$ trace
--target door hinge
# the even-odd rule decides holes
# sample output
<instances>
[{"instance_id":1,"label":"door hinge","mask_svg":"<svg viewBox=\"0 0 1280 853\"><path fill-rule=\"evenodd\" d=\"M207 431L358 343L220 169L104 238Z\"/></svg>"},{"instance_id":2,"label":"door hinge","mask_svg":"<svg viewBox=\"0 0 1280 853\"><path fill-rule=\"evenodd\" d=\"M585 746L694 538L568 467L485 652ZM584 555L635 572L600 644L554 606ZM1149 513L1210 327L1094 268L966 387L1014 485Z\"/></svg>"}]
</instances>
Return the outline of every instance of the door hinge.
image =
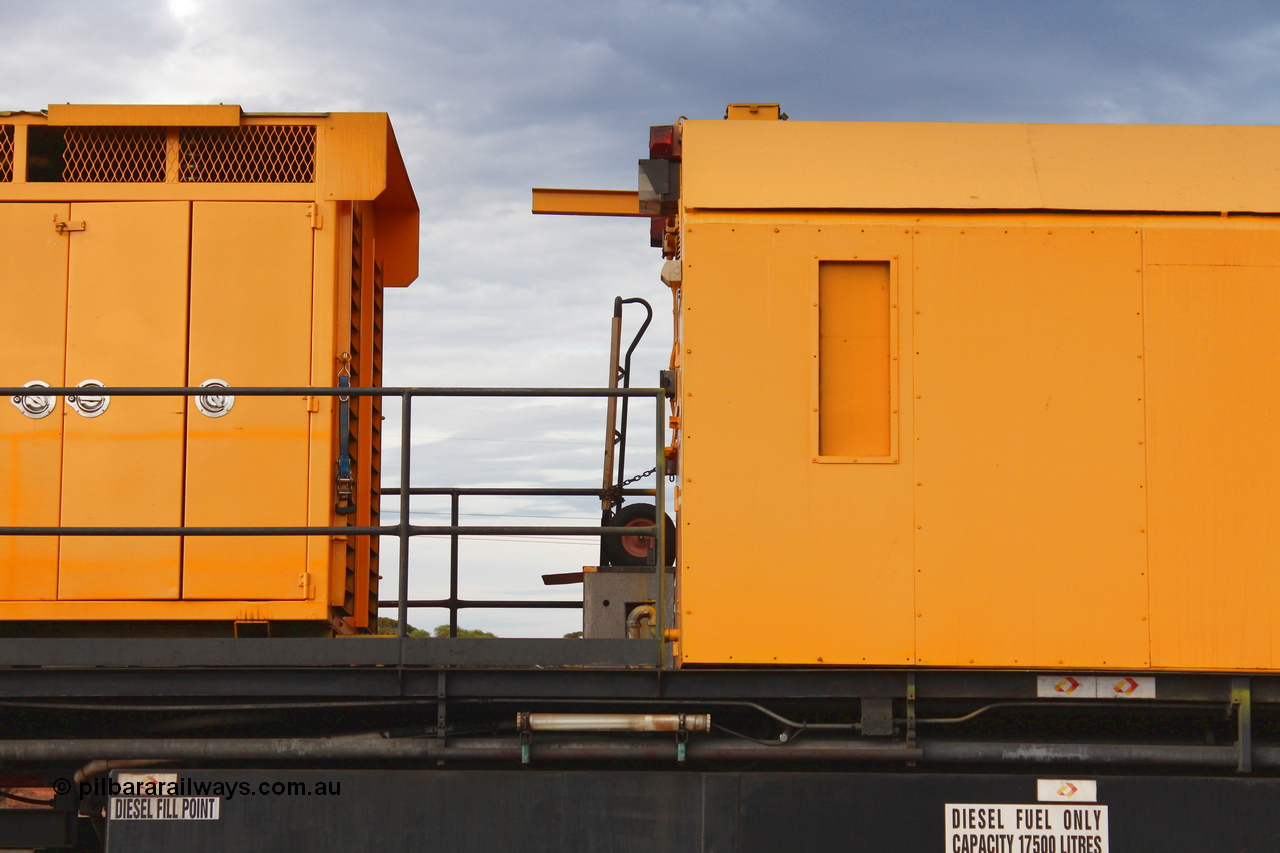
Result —
<instances>
[{"instance_id":1,"label":"door hinge","mask_svg":"<svg viewBox=\"0 0 1280 853\"><path fill-rule=\"evenodd\" d=\"M307 396L303 398L306 403L307 411L311 413L318 413L320 410L319 396Z\"/></svg>"},{"instance_id":2,"label":"door hinge","mask_svg":"<svg viewBox=\"0 0 1280 853\"><path fill-rule=\"evenodd\" d=\"M82 220L77 221L59 220L55 219L54 226L58 234L65 234L72 231L86 231L86 222Z\"/></svg>"},{"instance_id":3,"label":"door hinge","mask_svg":"<svg viewBox=\"0 0 1280 853\"><path fill-rule=\"evenodd\" d=\"M308 207L307 216L311 218L311 228L318 230L322 228L323 218L320 212L318 204L312 202Z\"/></svg>"},{"instance_id":4,"label":"door hinge","mask_svg":"<svg viewBox=\"0 0 1280 853\"><path fill-rule=\"evenodd\" d=\"M298 585L302 590L302 598L308 600L314 597L314 588L312 584L310 572L304 572L299 575Z\"/></svg>"}]
</instances>

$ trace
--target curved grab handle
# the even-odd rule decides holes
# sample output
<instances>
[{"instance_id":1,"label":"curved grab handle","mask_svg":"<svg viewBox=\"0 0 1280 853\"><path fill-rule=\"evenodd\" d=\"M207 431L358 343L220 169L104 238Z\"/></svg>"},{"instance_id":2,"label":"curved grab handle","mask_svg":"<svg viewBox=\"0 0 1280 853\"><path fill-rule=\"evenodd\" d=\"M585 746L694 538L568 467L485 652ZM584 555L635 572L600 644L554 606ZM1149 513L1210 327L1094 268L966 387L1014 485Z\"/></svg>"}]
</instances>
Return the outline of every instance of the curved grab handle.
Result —
<instances>
[{"instance_id":1,"label":"curved grab handle","mask_svg":"<svg viewBox=\"0 0 1280 853\"><path fill-rule=\"evenodd\" d=\"M110 405L111 399L109 395L80 394L78 395L69 395L66 399L71 408L83 417L90 418L98 417L105 413ZM105 387L102 382L92 379L87 379L76 384L78 388L101 388Z\"/></svg>"},{"instance_id":2,"label":"curved grab handle","mask_svg":"<svg viewBox=\"0 0 1280 853\"><path fill-rule=\"evenodd\" d=\"M51 395L15 395L10 398L13 405L26 417L34 419L40 419L50 415L56 406L56 398ZM46 382L39 380L34 380L25 383L23 387L27 388L38 387L50 387Z\"/></svg>"}]
</instances>

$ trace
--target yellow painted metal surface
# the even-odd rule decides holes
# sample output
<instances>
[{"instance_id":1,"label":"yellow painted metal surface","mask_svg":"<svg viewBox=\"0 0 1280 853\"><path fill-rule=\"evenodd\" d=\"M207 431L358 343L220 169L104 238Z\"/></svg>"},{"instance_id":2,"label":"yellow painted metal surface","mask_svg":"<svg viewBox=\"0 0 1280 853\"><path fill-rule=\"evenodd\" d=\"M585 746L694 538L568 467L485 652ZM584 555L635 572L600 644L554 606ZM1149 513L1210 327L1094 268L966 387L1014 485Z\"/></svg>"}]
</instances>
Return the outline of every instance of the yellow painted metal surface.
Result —
<instances>
[{"instance_id":1,"label":"yellow painted metal surface","mask_svg":"<svg viewBox=\"0 0 1280 853\"><path fill-rule=\"evenodd\" d=\"M0 299L5 307L0 314L0 337L5 343L5 356L0 362L0 385L22 386L36 379L54 387L62 384L65 337L67 238L54 231L54 221L69 219L69 204L40 204L0 204ZM57 526L60 507L62 401L56 400L50 413L37 419L28 417L6 400L0 402L0 526ZM57 598L58 539L54 537L9 537L0 537L0 600Z\"/></svg>"},{"instance_id":2,"label":"yellow painted metal surface","mask_svg":"<svg viewBox=\"0 0 1280 853\"><path fill-rule=\"evenodd\" d=\"M187 383L193 387L215 378L233 386L304 386L310 384L310 316L312 293L312 231L308 204L197 202L192 211L191 302ZM193 405L188 411L185 490L187 526L299 526L307 524L309 411L306 399L239 396L226 414L211 418ZM301 537L188 537L184 542L183 599L221 599L243 597L273 600L304 597L299 578L305 567L306 543Z\"/></svg>"},{"instance_id":3,"label":"yellow painted metal surface","mask_svg":"<svg viewBox=\"0 0 1280 853\"><path fill-rule=\"evenodd\" d=\"M913 442L917 652L921 665L1140 667L1148 664L1145 510L1141 241L1136 228L969 228L913 228L915 252L913 360L915 425Z\"/></svg>"},{"instance_id":4,"label":"yellow painted metal surface","mask_svg":"<svg viewBox=\"0 0 1280 853\"><path fill-rule=\"evenodd\" d=\"M119 105L51 104L48 108L48 123L52 126L234 126L241 124L241 108L235 105Z\"/></svg>"},{"instance_id":5,"label":"yellow painted metal surface","mask_svg":"<svg viewBox=\"0 0 1280 853\"><path fill-rule=\"evenodd\" d=\"M648 214L640 212L639 192L633 191L585 190L568 189L534 188L532 192L532 212L536 214L624 216L648 218Z\"/></svg>"},{"instance_id":6,"label":"yellow painted metal surface","mask_svg":"<svg viewBox=\"0 0 1280 853\"><path fill-rule=\"evenodd\" d=\"M91 379L108 386L181 386L185 380L189 203L73 203L71 219L85 221L85 231L70 233L65 384L72 386ZM65 526L177 526L181 525L185 400L174 397L115 397L103 414L93 418L64 410L61 525ZM181 557L179 537L61 537L58 594L63 599L178 598Z\"/></svg>"},{"instance_id":7,"label":"yellow painted metal surface","mask_svg":"<svg viewBox=\"0 0 1280 853\"><path fill-rule=\"evenodd\" d=\"M59 601L19 601L2 603L5 618L12 620L77 620L100 621L143 620L217 620L228 621L295 620L322 621L330 617L330 609L324 601L267 601L245 600L222 601L148 600L63 600Z\"/></svg>"},{"instance_id":8,"label":"yellow painted metal surface","mask_svg":"<svg viewBox=\"0 0 1280 853\"><path fill-rule=\"evenodd\" d=\"M975 125L691 121L684 125L678 361L681 379L676 441L680 446L678 620L682 665L898 665L1139 670L1280 671L1276 600L1280 598L1280 453L1274 440L1280 418L1280 218L1280 179L1271 164L1280 128ZM836 444L880 429L882 359L888 355L890 453L879 438L855 449ZM870 276L875 264L888 264L889 343Z\"/></svg>"},{"instance_id":9,"label":"yellow painted metal surface","mask_svg":"<svg viewBox=\"0 0 1280 853\"><path fill-rule=\"evenodd\" d=\"M1280 317L1280 243L1272 231L1266 245L1245 245L1212 232L1166 233L1155 238L1147 257L1148 437L1149 441L1152 655L1157 667L1274 670L1280 665L1280 617L1274 603L1280 599L1280 505L1276 498L1280 472L1280 453L1275 440L1280 421L1280 350L1276 349Z\"/></svg>"},{"instance_id":10,"label":"yellow painted metal surface","mask_svg":"<svg viewBox=\"0 0 1280 853\"><path fill-rule=\"evenodd\" d=\"M865 260L889 263L901 292L910 294L911 237L900 228L690 222L685 232L681 362L682 483L680 522L680 648L685 663L782 664L907 664L914 663L912 473L909 464L818 464L817 434L819 335L819 260ZM899 349L911 347L909 300L892 304L900 323ZM898 428L910 432L910 410L903 411Z\"/></svg>"},{"instance_id":11,"label":"yellow painted metal surface","mask_svg":"<svg viewBox=\"0 0 1280 853\"><path fill-rule=\"evenodd\" d=\"M686 236L682 328L681 638L684 662L1148 667L1141 236L1134 228L862 228L830 222L772 226L755 224L689 216ZM882 465L830 465L806 429L825 389L799 381L824 354L820 304L839 276L870 278L877 262L892 271L891 314L901 326L885 357L909 365L894 373L901 452ZM789 630L760 633L740 614L765 601L771 618ZM760 531L724 535L715 528L753 519ZM849 386L827 392L854 396Z\"/></svg>"},{"instance_id":12,"label":"yellow painted metal surface","mask_svg":"<svg viewBox=\"0 0 1280 853\"><path fill-rule=\"evenodd\" d=\"M309 482L318 485L308 491L307 524L319 526L350 523L351 516L335 516L336 492L334 481L336 474L338 401L331 397L319 397L314 401L309 426ZM309 321L312 331L310 371L314 384L337 387L341 353L350 353L349 314L343 314L343 306L349 306L350 294L349 283L338 283L333 298L312 298ZM344 592L345 564L345 543L333 536L314 536L307 539L306 571L318 589L316 594L319 599L331 595L330 584L346 600ZM336 226L317 231L314 236L313 280L318 283L338 282L340 275L350 275L350 257L343 253L343 228L337 227L337 206L329 203L322 208Z\"/></svg>"},{"instance_id":13,"label":"yellow painted metal surface","mask_svg":"<svg viewBox=\"0 0 1280 853\"><path fill-rule=\"evenodd\" d=\"M1280 211L1280 173L1272 167L1273 153L1280 145L1280 127L1064 125L770 121L738 122L696 120L683 123L682 201L690 209L841 209L1165 211Z\"/></svg>"},{"instance_id":14,"label":"yellow painted metal surface","mask_svg":"<svg viewBox=\"0 0 1280 853\"><path fill-rule=\"evenodd\" d=\"M1105 227L1087 217L1045 216L1039 227L1019 213L901 219L900 226L858 227L856 214L822 216L687 214L681 335L682 441L680 616L683 664L866 664L1269 671L1278 668L1274 609L1280 578L1274 493L1280 484L1280 455L1272 440L1279 415L1280 223L1219 217L1110 219ZM802 412L807 340L822 340L804 313L820 293L823 263L876 258L863 234L903 235L878 256L896 255L900 337L901 459L881 478L874 466L802 464L815 445L794 427ZM740 616L758 601L786 632L761 631ZM899 567L884 556L905 543L908 582L885 585ZM759 519L762 533L717 534L712 527Z\"/></svg>"},{"instance_id":15,"label":"yellow painted metal surface","mask_svg":"<svg viewBox=\"0 0 1280 853\"><path fill-rule=\"evenodd\" d=\"M724 118L728 120L750 120L775 121L781 119L780 105L776 103L741 103L737 104L728 104Z\"/></svg>"}]
</instances>

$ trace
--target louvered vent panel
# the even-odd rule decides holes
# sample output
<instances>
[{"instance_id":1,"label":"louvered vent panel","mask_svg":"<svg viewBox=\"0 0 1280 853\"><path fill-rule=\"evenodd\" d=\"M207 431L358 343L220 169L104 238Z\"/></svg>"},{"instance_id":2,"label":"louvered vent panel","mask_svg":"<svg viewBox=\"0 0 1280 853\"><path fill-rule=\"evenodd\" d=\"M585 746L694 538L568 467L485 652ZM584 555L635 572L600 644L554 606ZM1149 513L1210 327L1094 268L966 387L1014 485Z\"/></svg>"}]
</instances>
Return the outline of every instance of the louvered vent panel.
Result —
<instances>
[{"instance_id":1,"label":"louvered vent panel","mask_svg":"<svg viewBox=\"0 0 1280 853\"><path fill-rule=\"evenodd\" d=\"M14 127L10 125L0 125L0 182L13 182L14 154Z\"/></svg>"},{"instance_id":2,"label":"louvered vent panel","mask_svg":"<svg viewBox=\"0 0 1280 853\"><path fill-rule=\"evenodd\" d=\"M180 181L185 182L218 183L308 183L314 181L316 128L311 125L251 125L235 127L189 127L181 129Z\"/></svg>"},{"instance_id":3,"label":"louvered vent panel","mask_svg":"<svg viewBox=\"0 0 1280 853\"><path fill-rule=\"evenodd\" d=\"M152 127L73 127L66 127L62 177L63 182L131 183L165 182L165 129Z\"/></svg>"}]
</instances>

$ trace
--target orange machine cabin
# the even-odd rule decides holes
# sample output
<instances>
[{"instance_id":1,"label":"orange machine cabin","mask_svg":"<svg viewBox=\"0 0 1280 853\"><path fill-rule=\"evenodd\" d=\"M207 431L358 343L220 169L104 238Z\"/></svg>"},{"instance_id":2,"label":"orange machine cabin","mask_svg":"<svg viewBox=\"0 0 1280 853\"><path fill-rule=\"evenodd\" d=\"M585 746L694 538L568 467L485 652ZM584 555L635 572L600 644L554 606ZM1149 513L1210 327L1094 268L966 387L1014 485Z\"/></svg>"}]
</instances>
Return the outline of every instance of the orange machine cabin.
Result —
<instances>
[{"instance_id":1,"label":"orange machine cabin","mask_svg":"<svg viewBox=\"0 0 1280 853\"><path fill-rule=\"evenodd\" d=\"M6 346L0 386L201 386L334 387L345 364L353 386L380 385L382 288L408 285L417 276L418 208L385 114L244 115L237 106L53 106L45 113L0 113L0 290L6 309L0 319ZM0 524L9 526L118 527L209 527L377 524L380 405L374 398L352 398L349 437L354 494L336 494L337 402L326 396L189 398L88 395L14 398L0 409ZM376 622L377 540L331 541L329 537L65 537L0 537L0 618L15 632L43 620L168 622L172 633L223 633L235 622L267 622L277 634L363 631Z\"/></svg>"},{"instance_id":2,"label":"orange machine cabin","mask_svg":"<svg viewBox=\"0 0 1280 853\"><path fill-rule=\"evenodd\" d=\"M1280 345L1280 174L1274 163L1280 128L989 125L729 120L683 122L678 209L667 224L678 300L680 389L679 650L682 665L856 665L1275 671L1280 667Z\"/></svg>"}]
</instances>

